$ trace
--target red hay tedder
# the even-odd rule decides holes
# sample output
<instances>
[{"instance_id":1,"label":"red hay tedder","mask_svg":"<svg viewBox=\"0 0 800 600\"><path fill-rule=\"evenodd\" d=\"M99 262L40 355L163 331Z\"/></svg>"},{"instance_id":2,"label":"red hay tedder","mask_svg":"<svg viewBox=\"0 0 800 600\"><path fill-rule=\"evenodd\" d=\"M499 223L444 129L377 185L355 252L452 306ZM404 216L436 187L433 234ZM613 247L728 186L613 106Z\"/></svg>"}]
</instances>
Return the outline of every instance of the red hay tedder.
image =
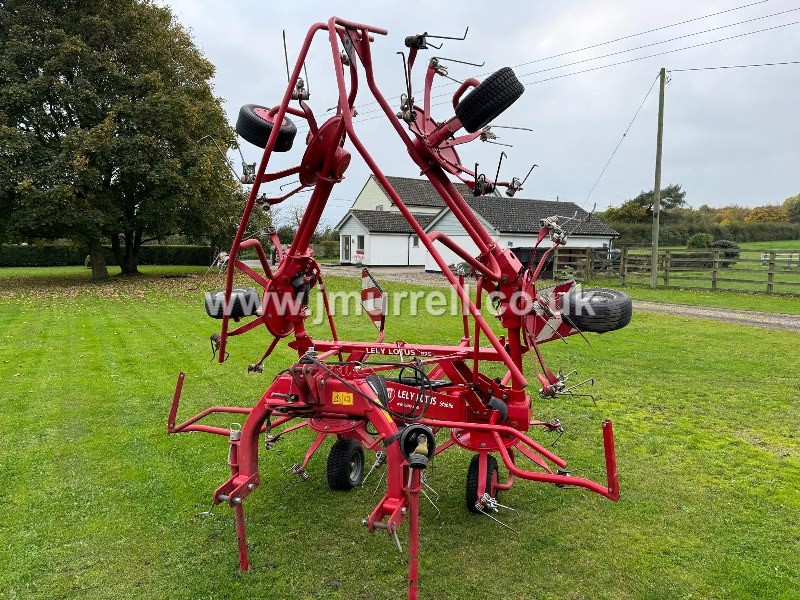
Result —
<instances>
[{"instance_id":1,"label":"red hay tedder","mask_svg":"<svg viewBox=\"0 0 800 600\"><path fill-rule=\"evenodd\" d=\"M430 113L433 80L448 73L440 58L428 61L421 106L412 97L411 75L419 51L432 46L428 33L407 37L406 88L398 112L390 106L374 81L371 44L384 29L334 18L312 26L306 36L281 103L272 108L245 105L236 124L239 136L265 149L228 260L225 290L206 297L206 312L222 321L221 332L211 337L223 363L230 337L265 328L273 338L262 357L248 369L259 372L281 338L298 354L298 360L280 372L252 408L214 406L179 424L176 419L184 375L179 375L168 420L169 433L201 431L228 437L231 477L213 492L213 504L227 503L234 511L241 570L249 569L242 502L259 486L259 437L263 435L268 449L290 431L306 427L319 434L293 472L307 479L306 464L328 435L337 437L327 460L328 486L345 491L362 483L366 449L376 453L374 466L385 466L386 493L363 522L370 531L385 530L400 547L398 528L408 516L408 597L418 597L419 497L426 485L423 473L430 460L448 448L460 447L474 454L466 479L466 509L492 516L498 510L497 491L510 489L516 478L587 489L616 501L619 495L612 422L602 421L607 479L603 484L568 474L567 462L525 434L532 427L561 432L559 421L534 421L522 366L525 355L530 353L543 398L574 393L562 373L553 373L544 362L539 345L584 331L605 332L625 326L631 318L631 299L613 290L581 291L571 280L543 290L536 283L553 249L566 242L571 222L580 225L579 218L542 218L537 247L548 238L550 245L527 265L491 237L447 175L463 180L478 197L504 187L511 198L525 181L496 182L462 165L455 147L477 139L492 139L488 124L519 98L525 89L508 67L483 80L466 79L451 98L456 116L437 122ZM462 306L464 336L454 345L426 345L384 341L384 317L388 299L365 268L362 278L362 303L379 330L377 342L345 341L338 336L319 267L309 245L334 185L341 181L351 159L345 144L349 141L377 178L455 290ZM427 177L480 251L474 257L441 232L425 233L360 140L353 125L360 74L422 174ZM307 188L314 188L295 238L285 252L273 231L270 237L277 250L278 267L271 268L259 238L243 239L253 211L274 205ZM338 91L336 114L319 125L307 103L309 95L301 74L312 39L321 32L330 45ZM305 120L309 128L304 153L298 166L276 172L266 171L273 153L290 151L297 131L289 116ZM323 297L332 339L311 339L305 328L310 290L317 285ZM464 272L453 272L436 248L440 243L466 262L478 288L473 301L467 293ZM298 187L284 197L259 196L260 185L288 178L299 178ZM483 293L491 293L504 335L497 336L480 311ZM243 413L244 426L218 427L198 423L212 413ZM249 267L238 257L245 248L257 251L264 274ZM506 369L504 377L491 378L480 371L484 361L499 363ZM248 275L262 290L233 287L236 270ZM509 473L506 482L498 480L498 455Z\"/></svg>"}]
</instances>

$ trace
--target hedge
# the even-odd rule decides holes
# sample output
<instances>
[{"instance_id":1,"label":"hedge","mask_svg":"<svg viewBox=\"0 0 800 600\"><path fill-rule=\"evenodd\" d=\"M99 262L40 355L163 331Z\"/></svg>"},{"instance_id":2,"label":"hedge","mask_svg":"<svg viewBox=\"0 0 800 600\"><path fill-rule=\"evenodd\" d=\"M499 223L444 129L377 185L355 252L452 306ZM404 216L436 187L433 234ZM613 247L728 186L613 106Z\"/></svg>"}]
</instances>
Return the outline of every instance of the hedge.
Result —
<instances>
[{"instance_id":1,"label":"hedge","mask_svg":"<svg viewBox=\"0 0 800 600\"><path fill-rule=\"evenodd\" d=\"M715 224L710 227L706 227L699 223L667 224L661 226L659 232L659 244L670 246L686 246L690 237L699 233L710 233L715 240L728 240L739 242L789 240L800 240L800 224L780 223L752 223L736 222L728 225ZM608 224L621 234L615 244L624 246L633 245L650 245L652 237L652 224L612 223Z\"/></svg>"},{"instance_id":2,"label":"hedge","mask_svg":"<svg viewBox=\"0 0 800 600\"><path fill-rule=\"evenodd\" d=\"M85 250L71 246L61 245L0 245L0 267L20 267L84 265L87 255ZM181 265L204 266L210 265L212 261L212 248L205 246L171 245L147 245L141 247L138 258L138 265ZM104 247L104 255L107 265L117 264L110 247Z\"/></svg>"}]
</instances>

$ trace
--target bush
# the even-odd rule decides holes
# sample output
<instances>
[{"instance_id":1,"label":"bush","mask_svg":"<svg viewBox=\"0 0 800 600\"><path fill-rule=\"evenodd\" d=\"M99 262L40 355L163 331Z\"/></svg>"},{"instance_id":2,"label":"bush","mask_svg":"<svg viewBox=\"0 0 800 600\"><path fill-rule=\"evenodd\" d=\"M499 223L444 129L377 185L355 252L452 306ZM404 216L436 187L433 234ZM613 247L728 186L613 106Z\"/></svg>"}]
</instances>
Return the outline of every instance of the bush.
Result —
<instances>
[{"instance_id":1,"label":"bush","mask_svg":"<svg viewBox=\"0 0 800 600\"><path fill-rule=\"evenodd\" d=\"M789 240L800 240L800 223L746 223L739 221L731 221L724 224L715 223L707 227L700 223L687 222L664 225L660 228L659 241L660 245L679 246L685 246L692 235L699 233L709 233L717 240L732 240L736 242ZM652 237L652 226L648 224L615 223L609 221L609 225L620 233L620 237L615 241L615 245L650 245Z\"/></svg>"},{"instance_id":2,"label":"bush","mask_svg":"<svg viewBox=\"0 0 800 600\"><path fill-rule=\"evenodd\" d=\"M713 235L706 233L698 233L693 235L688 239L687 244L687 248L710 248L714 240Z\"/></svg>"},{"instance_id":3,"label":"bush","mask_svg":"<svg viewBox=\"0 0 800 600\"><path fill-rule=\"evenodd\" d=\"M723 259L720 264L724 267L729 267L735 264L739 257L740 256L739 247L735 242L728 240L717 240L711 244L711 248L718 249L722 249L726 250L722 253Z\"/></svg>"},{"instance_id":4,"label":"bush","mask_svg":"<svg viewBox=\"0 0 800 600\"><path fill-rule=\"evenodd\" d=\"M315 256L319 258L335 258L339 257L339 239L335 240L327 240L316 243L312 246Z\"/></svg>"}]
</instances>

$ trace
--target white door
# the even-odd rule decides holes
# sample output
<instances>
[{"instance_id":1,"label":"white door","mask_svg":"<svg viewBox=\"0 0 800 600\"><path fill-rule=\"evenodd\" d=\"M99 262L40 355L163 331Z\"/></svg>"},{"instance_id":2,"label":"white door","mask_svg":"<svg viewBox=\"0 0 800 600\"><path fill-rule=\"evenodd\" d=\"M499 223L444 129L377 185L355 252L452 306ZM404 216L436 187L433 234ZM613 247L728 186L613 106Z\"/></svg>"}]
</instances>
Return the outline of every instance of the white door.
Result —
<instances>
[{"instance_id":1,"label":"white door","mask_svg":"<svg viewBox=\"0 0 800 600\"><path fill-rule=\"evenodd\" d=\"M341 236L343 252L342 257L342 262L351 262L351 238L348 234L344 236Z\"/></svg>"}]
</instances>

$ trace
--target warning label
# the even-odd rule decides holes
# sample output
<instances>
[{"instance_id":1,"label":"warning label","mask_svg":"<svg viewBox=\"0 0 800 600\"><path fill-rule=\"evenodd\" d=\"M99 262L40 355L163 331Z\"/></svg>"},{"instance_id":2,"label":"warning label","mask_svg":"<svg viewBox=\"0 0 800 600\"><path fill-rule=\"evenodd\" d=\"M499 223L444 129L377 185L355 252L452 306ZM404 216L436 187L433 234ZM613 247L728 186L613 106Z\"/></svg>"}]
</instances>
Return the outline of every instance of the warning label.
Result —
<instances>
[{"instance_id":1,"label":"warning label","mask_svg":"<svg viewBox=\"0 0 800 600\"><path fill-rule=\"evenodd\" d=\"M333 392L332 399L332 403L335 405L340 405L353 406L353 393L347 392Z\"/></svg>"}]
</instances>

